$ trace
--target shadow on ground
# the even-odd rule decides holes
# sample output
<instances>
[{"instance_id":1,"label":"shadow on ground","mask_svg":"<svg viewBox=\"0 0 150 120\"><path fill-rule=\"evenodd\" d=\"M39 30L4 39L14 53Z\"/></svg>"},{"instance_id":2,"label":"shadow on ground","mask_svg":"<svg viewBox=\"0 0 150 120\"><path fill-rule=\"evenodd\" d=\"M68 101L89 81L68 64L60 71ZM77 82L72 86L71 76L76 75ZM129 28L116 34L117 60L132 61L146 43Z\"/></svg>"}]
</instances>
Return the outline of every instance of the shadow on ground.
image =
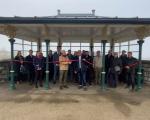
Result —
<instances>
[{"instance_id":1,"label":"shadow on ground","mask_svg":"<svg viewBox=\"0 0 150 120\"><path fill-rule=\"evenodd\" d=\"M120 88L114 89L110 89L107 91L100 91L99 87L97 86L91 88L93 90L94 88L95 92L92 93L89 87L89 91L85 91L81 93L78 92L78 90L73 92L72 92L69 90L73 88L69 88L67 93L65 92L60 92L60 90L59 89L51 91L51 90L46 91L34 89L32 86L26 85L20 85L17 90L13 91L9 91L6 84L2 84L4 85L0 85L0 102L13 102L17 104L26 103L30 102L31 103L35 104L39 103L58 104L72 104L72 103L76 104L81 103L82 105L83 100L87 102L92 102L92 104L96 104L101 103L105 104L109 103L113 103L115 108L121 113L125 116L130 116L132 112L130 108L130 106L139 106L146 100L150 99L150 95L149 92L150 92L149 88L145 88L141 91L132 93L133 92L128 92L125 90ZM102 101L102 99L105 99L105 102ZM86 94L83 93L87 92L86 93ZM89 92L90 94L87 93Z\"/></svg>"}]
</instances>

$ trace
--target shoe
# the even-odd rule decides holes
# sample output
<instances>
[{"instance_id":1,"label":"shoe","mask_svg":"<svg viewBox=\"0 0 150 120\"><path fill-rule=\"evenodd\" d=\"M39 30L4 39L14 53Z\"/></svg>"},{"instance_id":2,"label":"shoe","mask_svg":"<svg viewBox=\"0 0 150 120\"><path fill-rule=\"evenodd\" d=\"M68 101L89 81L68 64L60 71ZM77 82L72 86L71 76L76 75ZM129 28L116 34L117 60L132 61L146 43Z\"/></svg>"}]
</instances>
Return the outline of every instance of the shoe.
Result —
<instances>
[{"instance_id":1,"label":"shoe","mask_svg":"<svg viewBox=\"0 0 150 120\"><path fill-rule=\"evenodd\" d=\"M83 89L85 91L87 91L87 87L85 85Z\"/></svg>"},{"instance_id":2,"label":"shoe","mask_svg":"<svg viewBox=\"0 0 150 120\"><path fill-rule=\"evenodd\" d=\"M64 89L63 88L63 86L60 86L60 90Z\"/></svg>"},{"instance_id":3,"label":"shoe","mask_svg":"<svg viewBox=\"0 0 150 120\"><path fill-rule=\"evenodd\" d=\"M66 85L62 86L65 88L70 88Z\"/></svg>"},{"instance_id":4,"label":"shoe","mask_svg":"<svg viewBox=\"0 0 150 120\"><path fill-rule=\"evenodd\" d=\"M92 83L89 83L89 86L92 86Z\"/></svg>"},{"instance_id":5,"label":"shoe","mask_svg":"<svg viewBox=\"0 0 150 120\"><path fill-rule=\"evenodd\" d=\"M134 92L136 90L133 89L129 89L129 92Z\"/></svg>"},{"instance_id":6,"label":"shoe","mask_svg":"<svg viewBox=\"0 0 150 120\"><path fill-rule=\"evenodd\" d=\"M43 87L43 85L40 85L40 87Z\"/></svg>"},{"instance_id":7,"label":"shoe","mask_svg":"<svg viewBox=\"0 0 150 120\"><path fill-rule=\"evenodd\" d=\"M56 84L56 81L53 81L53 84Z\"/></svg>"},{"instance_id":8,"label":"shoe","mask_svg":"<svg viewBox=\"0 0 150 120\"><path fill-rule=\"evenodd\" d=\"M29 83L30 86L33 86L31 85L33 84Z\"/></svg>"},{"instance_id":9,"label":"shoe","mask_svg":"<svg viewBox=\"0 0 150 120\"><path fill-rule=\"evenodd\" d=\"M79 84L78 89L82 89L82 85L80 85Z\"/></svg>"},{"instance_id":10,"label":"shoe","mask_svg":"<svg viewBox=\"0 0 150 120\"><path fill-rule=\"evenodd\" d=\"M20 83L20 81L17 81L17 85L21 84Z\"/></svg>"},{"instance_id":11,"label":"shoe","mask_svg":"<svg viewBox=\"0 0 150 120\"><path fill-rule=\"evenodd\" d=\"M129 86L125 86L125 89L129 88Z\"/></svg>"},{"instance_id":12,"label":"shoe","mask_svg":"<svg viewBox=\"0 0 150 120\"><path fill-rule=\"evenodd\" d=\"M36 88L38 88L37 84L35 87Z\"/></svg>"}]
</instances>

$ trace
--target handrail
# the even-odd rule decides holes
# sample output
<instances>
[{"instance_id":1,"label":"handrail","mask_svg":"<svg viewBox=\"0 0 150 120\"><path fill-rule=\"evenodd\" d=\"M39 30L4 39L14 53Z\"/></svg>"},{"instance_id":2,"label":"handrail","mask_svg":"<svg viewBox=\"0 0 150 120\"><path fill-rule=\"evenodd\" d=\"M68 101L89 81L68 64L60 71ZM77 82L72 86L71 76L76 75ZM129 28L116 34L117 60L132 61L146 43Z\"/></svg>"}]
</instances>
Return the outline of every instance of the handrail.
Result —
<instances>
[{"instance_id":1,"label":"handrail","mask_svg":"<svg viewBox=\"0 0 150 120\"><path fill-rule=\"evenodd\" d=\"M144 69L144 82L146 83L150 83L150 61L146 60L143 60L142 63L142 65ZM0 67L4 67L2 68L6 71L9 71L8 64L9 66L9 61L11 60L3 60L1 61L0 62ZM6 73L2 73L4 76L7 76L8 72L4 72ZM0 77L1 75L1 74L0 72Z\"/></svg>"}]
</instances>

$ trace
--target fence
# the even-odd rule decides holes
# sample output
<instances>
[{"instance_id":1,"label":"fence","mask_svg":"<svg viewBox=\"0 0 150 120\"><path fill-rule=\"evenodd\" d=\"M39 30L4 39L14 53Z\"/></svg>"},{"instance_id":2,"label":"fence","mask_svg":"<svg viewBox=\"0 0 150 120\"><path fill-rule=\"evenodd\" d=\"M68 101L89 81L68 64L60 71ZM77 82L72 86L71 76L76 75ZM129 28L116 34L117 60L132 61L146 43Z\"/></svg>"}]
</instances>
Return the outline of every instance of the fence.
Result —
<instances>
[{"instance_id":1,"label":"fence","mask_svg":"<svg viewBox=\"0 0 150 120\"><path fill-rule=\"evenodd\" d=\"M10 64L9 60L2 60L4 61L0 61L0 81L7 81L9 72L9 62ZM147 85L147 83L150 84L150 61L144 61L146 60L142 61L143 66L144 70L144 81Z\"/></svg>"}]
</instances>

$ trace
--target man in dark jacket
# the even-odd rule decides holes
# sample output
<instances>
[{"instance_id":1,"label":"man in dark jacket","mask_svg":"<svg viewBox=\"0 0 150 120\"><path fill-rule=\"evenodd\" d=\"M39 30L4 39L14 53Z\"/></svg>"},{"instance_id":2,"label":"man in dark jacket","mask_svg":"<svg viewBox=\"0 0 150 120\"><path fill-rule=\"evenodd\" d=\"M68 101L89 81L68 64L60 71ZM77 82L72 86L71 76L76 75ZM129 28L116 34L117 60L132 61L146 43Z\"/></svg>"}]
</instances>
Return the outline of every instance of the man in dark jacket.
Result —
<instances>
[{"instance_id":1,"label":"man in dark jacket","mask_svg":"<svg viewBox=\"0 0 150 120\"><path fill-rule=\"evenodd\" d=\"M114 52L114 57L111 62L108 74L108 85L111 87L116 88L117 86L118 78L122 68L122 62L120 58L118 57L118 53L116 52Z\"/></svg>"},{"instance_id":2,"label":"man in dark jacket","mask_svg":"<svg viewBox=\"0 0 150 120\"><path fill-rule=\"evenodd\" d=\"M54 53L53 56L54 70L53 83L56 84L56 82L59 78L59 59L61 47L59 45L57 48L57 52Z\"/></svg>"},{"instance_id":3,"label":"man in dark jacket","mask_svg":"<svg viewBox=\"0 0 150 120\"><path fill-rule=\"evenodd\" d=\"M69 63L68 70L68 75L67 76L69 77L67 77L69 81L72 81L73 79L73 61L70 65ZM69 59L69 60L73 60L73 56L74 57L71 52L71 50L68 50L68 54L67 55Z\"/></svg>"},{"instance_id":4,"label":"man in dark jacket","mask_svg":"<svg viewBox=\"0 0 150 120\"><path fill-rule=\"evenodd\" d=\"M87 65L85 61L86 61L85 56L85 54L82 55L80 50L79 52L78 50L78 61L75 68L75 72L79 73L78 74L79 80L79 88L80 90L83 86L84 90L87 90L86 83L87 82L86 79Z\"/></svg>"},{"instance_id":5,"label":"man in dark jacket","mask_svg":"<svg viewBox=\"0 0 150 120\"><path fill-rule=\"evenodd\" d=\"M127 65L126 63L127 74L126 78L127 76L126 80L127 78L127 88L129 88L132 84L132 91L134 91L135 87L135 69L138 64L138 63L137 59L132 56L132 52L128 52Z\"/></svg>"},{"instance_id":6,"label":"man in dark jacket","mask_svg":"<svg viewBox=\"0 0 150 120\"><path fill-rule=\"evenodd\" d=\"M94 75L93 62L93 58L90 56L88 51L86 51L86 55L85 58L88 63L87 64L87 70L86 75L87 83L90 85L92 85L93 75L94 77L93 73Z\"/></svg>"},{"instance_id":7,"label":"man in dark jacket","mask_svg":"<svg viewBox=\"0 0 150 120\"><path fill-rule=\"evenodd\" d=\"M26 56L25 61L26 68L28 77L28 81L31 86L34 82L34 76L35 72L33 71L35 71L33 63L33 60L35 56L33 56L33 51L31 50L29 50L29 54L30 55Z\"/></svg>"},{"instance_id":8,"label":"man in dark jacket","mask_svg":"<svg viewBox=\"0 0 150 120\"><path fill-rule=\"evenodd\" d=\"M107 55L105 57L105 64L106 78L105 83L108 84L108 75L109 69L114 58L112 50L109 50Z\"/></svg>"},{"instance_id":9,"label":"man in dark jacket","mask_svg":"<svg viewBox=\"0 0 150 120\"><path fill-rule=\"evenodd\" d=\"M121 82L126 83L126 73L127 71L125 67L127 62L127 55L125 50L123 50L121 55L120 58L122 62L122 69L121 73L119 77L119 82L121 83L123 83Z\"/></svg>"},{"instance_id":10,"label":"man in dark jacket","mask_svg":"<svg viewBox=\"0 0 150 120\"><path fill-rule=\"evenodd\" d=\"M49 80L52 80L53 78L54 70L53 57L52 50L50 50L48 55L49 59Z\"/></svg>"},{"instance_id":11,"label":"man in dark jacket","mask_svg":"<svg viewBox=\"0 0 150 120\"><path fill-rule=\"evenodd\" d=\"M76 50L74 53L73 60L72 65L73 63L73 74L74 72L73 76L74 80L75 83L79 83L78 73L77 73L76 69L78 65L78 58L79 60L78 56L78 52Z\"/></svg>"}]
</instances>

